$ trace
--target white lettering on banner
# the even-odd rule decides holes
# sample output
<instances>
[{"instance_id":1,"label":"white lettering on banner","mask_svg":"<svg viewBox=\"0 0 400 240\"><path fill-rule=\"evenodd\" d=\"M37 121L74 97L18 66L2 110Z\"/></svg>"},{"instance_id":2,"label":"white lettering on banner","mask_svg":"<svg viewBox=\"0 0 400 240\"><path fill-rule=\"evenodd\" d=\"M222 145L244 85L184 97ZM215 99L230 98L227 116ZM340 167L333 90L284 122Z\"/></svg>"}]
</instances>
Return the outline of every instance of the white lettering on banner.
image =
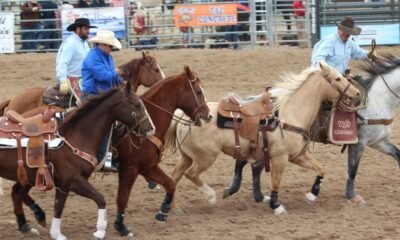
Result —
<instances>
[{"instance_id":1,"label":"white lettering on banner","mask_svg":"<svg viewBox=\"0 0 400 240\"><path fill-rule=\"evenodd\" d=\"M341 128L350 128L351 126L351 121L347 120L341 120L343 121L338 121L338 127Z\"/></svg>"},{"instance_id":2,"label":"white lettering on banner","mask_svg":"<svg viewBox=\"0 0 400 240\"><path fill-rule=\"evenodd\" d=\"M199 16L198 18L198 22L202 24L213 23L219 23L224 22L222 23L227 23L232 22L230 23L236 22L236 15L225 15L221 16Z\"/></svg>"},{"instance_id":3,"label":"white lettering on banner","mask_svg":"<svg viewBox=\"0 0 400 240\"><path fill-rule=\"evenodd\" d=\"M220 14L224 14L224 8L222 7L210 7L210 14L216 15Z\"/></svg>"},{"instance_id":4,"label":"white lettering on banner","mask_svg":"<svg viewBox=\"0 0 400 240\"><path fill-rule=\"evenodd\" d=\"M13 13L1 12L0 15L0 53L13 53L15 52L14 33L14 15Z\"/></svg>"}]
</instances>

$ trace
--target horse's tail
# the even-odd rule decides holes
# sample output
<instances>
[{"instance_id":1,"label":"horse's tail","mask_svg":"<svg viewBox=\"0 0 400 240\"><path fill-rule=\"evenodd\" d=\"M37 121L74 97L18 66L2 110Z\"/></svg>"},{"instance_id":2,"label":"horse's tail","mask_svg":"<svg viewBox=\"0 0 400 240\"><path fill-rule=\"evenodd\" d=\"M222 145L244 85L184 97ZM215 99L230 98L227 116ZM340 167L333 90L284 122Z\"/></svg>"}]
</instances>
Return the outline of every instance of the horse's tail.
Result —
<instances>
[{"instance_id":1,"label":"horse's tail","mask_svg":"<svg viewBox=\"0 0 400 240\"><path fill-rule=\"evenodd\" d=\"M178 122L174 121L173 121L168 129L168 130L165 137L164 150L169 153L173 153L176 150L177 146L177 130Z\"/></svg>"},{"instance_id":2,"label":"horse's tail","mask_svg":"<svg viewBox=\"0 0 400 240\"><path fill-rule=\"evenodd\" d=\"M1 103L0 104L0 116L3 116L5 112L6 107L8 106L11 100L9 99L7 100L6 100Z\"/></svg>"}]
</instances>

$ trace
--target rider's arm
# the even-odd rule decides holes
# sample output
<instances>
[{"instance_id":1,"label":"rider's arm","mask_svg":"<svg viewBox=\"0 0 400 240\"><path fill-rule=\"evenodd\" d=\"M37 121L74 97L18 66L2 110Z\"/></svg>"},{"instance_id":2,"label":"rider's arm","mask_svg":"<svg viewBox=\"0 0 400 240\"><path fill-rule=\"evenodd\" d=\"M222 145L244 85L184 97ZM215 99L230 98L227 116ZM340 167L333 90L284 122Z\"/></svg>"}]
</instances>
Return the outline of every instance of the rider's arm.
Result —
<instances>
[{"instance_id":1,"label":"rider's arm","mask_svg":"<svg viewBox=\"0 0 400 240\"><path fill-rule=\"evenodd\" d=\"M367 58L368 53L369 52L361 48L358 44L353 41L352 42L352 46L351 57L354 59L358 60Z\"/></svg>"},{"instance_id":2,"label":"rider's arm","mask_svg":"<svg viewBox=\"0 0 400 240\"><path fill-rule=\"evenodd\" d=\"M92 58L89 62L90 62L87 67L97 81L104 82L113 82L116 80L115 79L119 78L117 71L115 70L113 66L110 66L113 68L109 69L107 68L109 67L104 66L104 59L103 59L98 55L93 53Z\"/></svg>"}]
</instances>

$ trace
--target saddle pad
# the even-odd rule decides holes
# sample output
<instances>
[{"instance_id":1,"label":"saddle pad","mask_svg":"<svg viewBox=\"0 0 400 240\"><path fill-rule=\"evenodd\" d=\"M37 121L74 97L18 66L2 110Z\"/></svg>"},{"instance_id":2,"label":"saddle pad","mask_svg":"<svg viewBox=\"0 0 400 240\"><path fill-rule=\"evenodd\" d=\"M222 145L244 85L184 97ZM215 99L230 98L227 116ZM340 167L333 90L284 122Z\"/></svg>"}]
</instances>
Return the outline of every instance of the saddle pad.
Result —
<instances>
[{"instance_id":1,"label":"saddle pad","mask_svg":"<svg viewBox=\"0 0 400 240\"><path fill-rule=\"evenodd\" d=\"M0 149L15 149L17 148L17 144L16 139L8 138L0 138ZM45 141L47 144L49 149L57 149L61 147L62 146L63 140L60 138L54 138L56 139L46 140ZM28 145L29 138L22 138L21 141L21 146L23 147L27 147Z\"/></svg>"},{"instance_id":2,"label":"saddle pad","mask_svg":"<svg viewBox=\"0 0 400 240\"><path fill-rule=\"evenodd\" d=\"M329 139L332 143L337 144L353 144L358 142L358 137L356 121L356 116L354 112L346 112L336 109L332 109L331 115L331 119L329 129Z\"/></svg>"},{"instance_id":3,"label":"saddle pad","mask_svg":"<svg viewBox=\"0 0 400 240\"><path fill-rule=\"evenodd\" d=\"M233 119L230 117L225 117L218 113L217 116L217 126L218 128L222 128L233 129ZM240 125L242 121L243 120L239 118L238 120L239 126L240 128Z\"/></svg>"}]
</instances>

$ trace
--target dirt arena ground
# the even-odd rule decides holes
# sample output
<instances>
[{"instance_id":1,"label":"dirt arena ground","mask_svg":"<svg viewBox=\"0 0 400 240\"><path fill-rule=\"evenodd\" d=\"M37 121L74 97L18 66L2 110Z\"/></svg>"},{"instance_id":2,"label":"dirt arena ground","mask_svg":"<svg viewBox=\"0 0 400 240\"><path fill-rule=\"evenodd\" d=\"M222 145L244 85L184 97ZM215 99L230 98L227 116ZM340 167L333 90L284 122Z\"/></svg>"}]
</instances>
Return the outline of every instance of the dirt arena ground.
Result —
<instances>
[{"instance_id":1,"label":"dirt arena ground","mask_svg":"<svg viewBox=\"0 0 400 240\"><path fill-rule=\"evenodd\" d=\"M364 209L347 202L344 196L346 169L346 155L339 153L339 147L314 144L311 149L315 156L326 168L326 175L319 200L312 207L305 202L304 194L310 190L316 174L293 165L288 165L281 188L280 199L290 213L286 220L275 218L267 203L255 203L252 197L250 175L250 169L246 167L241 191L236 195L222 201L223 188L229 184L234 166L232 158L221 154L217 162L202 176L217 192L219 198L215 207L208 206L204 197L187 179L183 179L178 187L177 202L184 211L183 213L171 212L168 223L157 223L154 217L164 197L164 191L147 190L144 178L139 178L132 192L126 214L126 223L133 228L137 240L163 239L186 240L192 239L207 240L215 239L222 240L235 239L264 240L308 240L312 239L335 240L341 239L362 240L392 240L399 239L400 233L400 170L393 159L374 150L367 150L360 166L356 184L358 192L365 197L367 204ZM241 51L225 50L168 50L151 52L158 60L165 73L169 75L181 72L185 63L198 72L209 101L216 101L229 91L234 91L242 95L252 95L260 93L265 85L274 81L281 74L289 71L298 72L309 66L311 50L291 47L275 47ZM54 81L55 71L55 54L39 54L0 55L0 70L1 76L0 101L7 99L30 87L51 85ZM91 239L97 217L96 204L72 193L67 202L62 221L62 232L72 240ZM10 194L11 182L4 182L6 195L0 198L0 239L38 239L34 237L24 236L18 233L12 207ZM108 228L107 239L121 239L114 230L112 225L116 212L117 175L102 176L97 174L91 181L105 196L108 203ZM54 191L42 194L33 189L32 195L47 213L49 224L52 217L52 210ZM140 53L133 50L125 50L113 53L117 66L135 57L140 57ZM162 168L171 173L179 155L168 156L161 164ZM396 127L400 119L396 119L393 140L398 146L400 142L400 129ZM264 193L269 194L269 175L263 174L262 181ZM392 52L400 56L400 47L378 48L378 52ZM28 220L35 227L32 213L25 207ZM48 239L48 235L39 239Z\"/></svg>"}]
</instances>

